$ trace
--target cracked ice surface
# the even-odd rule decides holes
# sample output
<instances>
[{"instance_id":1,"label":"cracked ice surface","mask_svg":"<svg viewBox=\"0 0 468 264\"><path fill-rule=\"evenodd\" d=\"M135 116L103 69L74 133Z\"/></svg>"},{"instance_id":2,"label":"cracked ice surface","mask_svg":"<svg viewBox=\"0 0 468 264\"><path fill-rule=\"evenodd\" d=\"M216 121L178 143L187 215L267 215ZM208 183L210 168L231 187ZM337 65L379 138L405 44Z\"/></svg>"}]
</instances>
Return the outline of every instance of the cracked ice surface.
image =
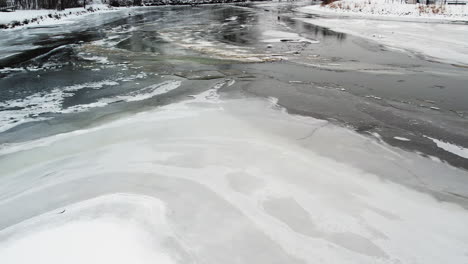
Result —
<instances>
[{"instance_id":1,"label":"cracked ice surface","mask_svg":"<svg viewBox=\"0 0 468 264\"><path fill-rule=\"evenodd\" d=\"M462 204L437 201L430 193L450 192L465 197L468 187L465 172L414 154L401 151L322 120L292 115L281 109L274 100L247 99L223 100L216 95L220 85L192 99L128 117L100 126L18 145L11 151L3 151L0 161L0 257L2 264L23 263L269 263L466 263L468 259L468 213Z\"/></svg>"}]
</instances>

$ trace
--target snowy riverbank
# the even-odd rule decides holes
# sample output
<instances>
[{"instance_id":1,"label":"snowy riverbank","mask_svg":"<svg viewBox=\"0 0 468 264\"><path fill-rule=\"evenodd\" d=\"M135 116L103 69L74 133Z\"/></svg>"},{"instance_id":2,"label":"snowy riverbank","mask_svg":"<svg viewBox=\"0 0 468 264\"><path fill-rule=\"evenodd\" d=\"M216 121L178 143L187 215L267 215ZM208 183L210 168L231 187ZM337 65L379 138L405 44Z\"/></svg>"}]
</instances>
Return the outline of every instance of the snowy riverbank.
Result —
<instances>
[{"instance_id":1,"label":"snowy riverbank","mask_svg":"<svg viewBox=\"0 0 468 264\"><path fill-rule=\"evenodd\" d=\"M445 19L444 21L441 16L436 20L429 18L417 18L414 16L404 16L400 17L394 16L379 15L367 16L366 12L362 16L356 15L347 16L352 12L342 12L334 11L329 8L316 5L300 8L299 11L310 14L317 14L321 17L311 19L309 18L300 18L302 21L320 26L329 28L336 31L357 36L378 42L394 49L408 51L419 56L427 57L431 60L460 65L468 65L468 25L452 23Z\"/></svg>"},{"instance_id":2,"label":"snowy riverbank","mask_svg":"<svg viewBox=\"0 0 468 264\"><path fill-rule=\"evenodd\" d=\"M15 28L23 26L42 24L41 25L61 24L66 23L80 16L96 13L100 13L111 12L119 9L115 8L102 4L94 4L86 7L86 9L82 7L66 9L61 11L41 9L42 10L18 10L14 12L2 12L0 16L0 29L11 28Z\"/></svg>"},{"instance_id":3,"label":"snowy riverbank","mask_svg":"<svg viewBox=\"0 0 468 264\"><path fill-rule=\"evenodd\" d=\"M221 2L217 0L147 0L149 1L144 1L142 6L123 5L126 3L121 3L120 7L111 6L106 4L91 4L86 6L86 8L81 7L73 8L68 8L62 11L45 9L33 10L17 10L13 12L0 12L0 29L9 29L38 24L45 25L69 23L74 18L89 14L111 12L131 8L139 8L143 6L179 5L193 5L216 4ZM233 3L244 2L243 0L224 0L223 3Z\"/></svg>"},{"instance_id":4,"label":"snowy riverbank","mask_svg":"<svg viewBox=\"0 0 468 264\"><path fill-rule=\"evenodd\" d=\"M350 16L355 17L378 18L394 18L415 21L422 19L439 20L448 20L450 21L457 20L468 21L468 6L464 5L438 5L408 4L384 0L344 0L333 2L327 5L316 5L303 7L301 11L309 13L315 13L319 12Z\"/></svg>"}]
</instances>

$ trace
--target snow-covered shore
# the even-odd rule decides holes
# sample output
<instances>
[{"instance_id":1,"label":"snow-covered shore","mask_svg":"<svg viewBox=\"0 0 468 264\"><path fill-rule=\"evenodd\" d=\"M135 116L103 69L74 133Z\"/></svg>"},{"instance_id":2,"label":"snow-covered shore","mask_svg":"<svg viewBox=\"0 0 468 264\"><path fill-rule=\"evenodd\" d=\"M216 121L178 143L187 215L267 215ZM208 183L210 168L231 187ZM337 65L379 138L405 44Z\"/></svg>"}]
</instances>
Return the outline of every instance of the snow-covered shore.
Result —
<instances>
[{"instance_id":1,"label":"snow-covered shore","mask_svg":"<svg viewBox=\"0 0 468 264\"><path fill-rule=\"evenodd\" d=\"M423 19L433 20L464 21L468 21L468 5L439 5L407 4L398 2L394 2L386 0L340 0L327 5L314 5L301 8L301 12L312 13L322 13L344 15L352 17L378 18L384 17L390 19L417 21Z\"/></svg>"},{"instance_id":2,"label":"snow-covered shore","mask_svg":"<svg viewBox=\"0 0 468 264\"><path fill-rule=\"evenodd\" d=\"M14 12L4 12L0 13L0 28L14 28L24 26L41 24L42 25L59 24L67 23L77 17L89 14L111 12L120 9L111 7L107 5L101 4L94 4L92 5L88 5L86 9L82 7L65 9L61 11L55 10L39 9L41 10L18 10Z\"/></svg>"},{"instance_id":3,"label":"snow-covered shore","mask_svg":"<svg viewBox=\"0 0 468 264\"><path fill-rule=\"evenodd\" d=\"M414 54L425 56L432 60L459 65L468 65L468 26L460 23L451 23L447 17L439 17L435 19L427 17L405 16L369 15L365 13L361 14L347 15L353 13L345 11L341 12L316 5L301 8L297 11L310 14L317 14L321 17L313 18L298 18L302 21L341 32L375 41L394 49L405 51L409 51Z\"/></svg>"},{"instance_id":4,"label":"snow-covered shore","mask_svg":"<svg viewBox=\"0 0 468 264\"><path fill-rule=\"evenodd\" d=\"M147 2L144 1L142 6L137 5L133 6L130 4L121 3L120 7L115 7L99 3L86 5L86 8L81 7L73 8L68 8L62 11L46 9L32 10L17 10L13 12L0 12L0 30L4 29L8 29L40 24L42 25L59 24L69 23L74 18L89 14L98 13L103 13L116 11L129 8L138 8L145 6L177 5L192 5L215 4L219 4L219 0L150 0ZM223 3L231 3L242 2L242 0L224 0Z\"/></svg>"}]
</instances>

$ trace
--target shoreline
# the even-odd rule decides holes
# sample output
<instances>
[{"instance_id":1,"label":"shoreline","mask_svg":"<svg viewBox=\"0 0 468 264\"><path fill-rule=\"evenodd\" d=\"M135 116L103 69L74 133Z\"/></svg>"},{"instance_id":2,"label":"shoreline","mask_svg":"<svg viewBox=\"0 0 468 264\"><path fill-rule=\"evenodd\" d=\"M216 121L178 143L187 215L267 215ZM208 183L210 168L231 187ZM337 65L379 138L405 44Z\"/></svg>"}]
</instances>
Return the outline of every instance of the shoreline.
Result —
<instances>
[{"instance_id":1,"label":"shoreline","mask_svg":"<svg viewBox=\"0 0 468 264\"><path fill-rule=\"evenodd\" d=\"M315 5L311 5L298 8L297 11L303 13L309 14L338 16L346 18L357 18L364 19L383 20L405 22L435 23L468 23L468 14L463 17L458 16L442 15L433 15L425 14L417 16L410 14L407 15L403 14L382 14L370 13L358 12L350 10L340 9L335 9L324 7L319 4Z\"/></svg>"},{"instance_id":2,"label":"shoreline","mask_svg":"<svg viewBox=\"0 0 468 264\"><path fill-rule=\"evenodd\" d=\"M117 11L122 9L116 8L112 8L106 5L98 4L100 5L89 5L85 10L83 7L73 8L66 9L61 11L55 10L47 10L43 9L35 10L19 10L12 12L8 12L4 14L11 14L11 16L16 16L15 19L11 19L9 23L0 23L0 30L9 30L21 28L28 26L42 25L44 24L49 25L54 24L63 23L68 20L86 15L97 13L105 13ZM32 13L41 13L34 16Z\"/></svg>"},{"instance_id":3,"label":"shoreline","mask_svg":"<svg viewBox=\"0 0 468 264\"><path fill-rule=\"evenodd\" d=\"M399 19L395 17L380 16L374 15L371 20L365 15L361 16L344 14L336 12L330 12L309 6L296 9L297 12L305 14L313 14L319 16L314 18L297 18L301 21L319 26L328 28L334 31L341 32L363 38L370 41L374 41L385 46L417 55L422 55L428 60L452 65L456 67L466 67L468 64L468 49L466 45L468 42L468 35L462 33L468 32L468 25L464 24L456 23L441 19L438 21L425 18L419 20L405 18Z\"/></svg>"},{"instance_id":4,"label":"shoreline","mask_svg":"<svg viewBox=\"0 0 468 264\"><path fill-rule=\"evenodd\" d=\"M120 11L126 9L131 9L148 7L169 6L187 6L189 5L194 6L205 5L228 4L247 3L246 1L232 0L228 0L224 2L220 2L215 0L201 0L203 1L191 2L181 2L175 1L166 3L161 1L150 5L132 6L124 6L114 7L107 4L91 4L84 8L82 7L70 8L63 10L41 9L33 10L17 10L13 12L1 12L1 14L9 14L19 16L17 19L11 19L6 23L0 19L0 30L9 30L22 28L33 25L42 25L61 24L68 20L86 15L98 13L106 13ZM41 14L29 17L27 13L34 13L40 12ZM23 13L21 17L21 13Z\"/></svg>"}]
</instances>

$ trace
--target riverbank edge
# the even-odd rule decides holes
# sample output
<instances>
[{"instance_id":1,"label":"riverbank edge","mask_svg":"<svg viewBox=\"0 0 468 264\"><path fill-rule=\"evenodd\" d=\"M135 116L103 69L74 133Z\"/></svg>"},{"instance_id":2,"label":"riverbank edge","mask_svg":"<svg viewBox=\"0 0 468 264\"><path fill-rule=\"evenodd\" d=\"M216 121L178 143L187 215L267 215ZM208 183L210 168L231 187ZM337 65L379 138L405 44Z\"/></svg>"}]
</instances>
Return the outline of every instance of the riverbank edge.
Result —
<instances>
[{"instance_id":1,"label":"riverbank edge","mask_svg":"<svg viewBox=\"0 0 468 264\"><path fill-rule=\"evenodd\" d=\"M318 5L312 5L301 7L296 9L296 11L307 14L325 16L338 16L344 18L358 18L362 19L383 20L403 22L410 22L433 23L468 23L468 17L450 16L440 16L432 15L434 16L425 15L419 16L407 15L385 14L379 14L361 13L339 9L333 9L327 6Z\"/></svg>"},{"instance_id":2,"label":"riverbank edge","mask_svg":"<svg viewBox=\"0 0 468 264\"><path fill-rule=\"evenodd\" d=\"M237 4L250 2L254 1L236 0L202 0L186 2L178 0L155 0L149 4L138 6L125 6L115 7L108 5L101 4L99 5L91 5L87 8L71 8L60 11L56 10L47 10L49 13L31 17L23 16L19 15L19 18L12 20L8 23L0 23L0 31L4 30L21 28L30 25L39 25L44 22L50 22L50 24L56 24L60 23L66 19L94 13L104 13L122 10L123 9L139 8L159 6L186 6L188 5L193 6L204 5L227 4ZM18 10L14 12L10 12L17 14L22 12L20 11L34 11L32 10Z\"/></svg>"}]
</instances>

